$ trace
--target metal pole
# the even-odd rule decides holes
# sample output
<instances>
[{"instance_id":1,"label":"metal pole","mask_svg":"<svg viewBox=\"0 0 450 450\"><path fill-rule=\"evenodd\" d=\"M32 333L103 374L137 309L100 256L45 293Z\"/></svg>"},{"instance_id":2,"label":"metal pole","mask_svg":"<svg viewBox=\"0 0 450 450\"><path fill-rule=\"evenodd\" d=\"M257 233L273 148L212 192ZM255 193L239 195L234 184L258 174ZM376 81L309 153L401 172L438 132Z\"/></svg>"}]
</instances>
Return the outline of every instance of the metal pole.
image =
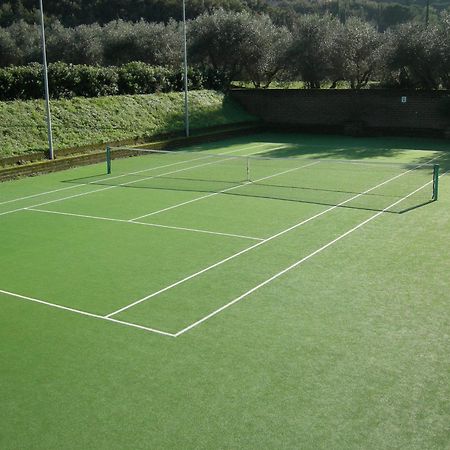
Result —
<instances>
[{"instance_id":1,"label":"metal pole","mask_svg":"<svg viewBox=\"0 0 450 450\"><path fill-rule=\"evenodd\" d=\"M49 157L50 159L54 159L53 139L52 132L52 124L51 117L49 96L48 75L47 59L46 54L45 32L44 21L43 4L42 0L38 0L40 1L40 10L41 28L42 50L43 63L44 79L45 99L46 105L46 116L48 135Z\"/></svg>"},{"instance_id":2,"label":"metal pole","mask_svg":"<svg viewBox=\"0 0 450 450\"><path fill-rule=\"evenodd\" d=\"M426 5L426 11L425 24L428 28L429 22L429 10L430 2L431 1L427 0Z\"/></svg>"},{"instance_id":3,"label":"metal pole","mask_svg":"<svg viewBox=\"0 0 450 450\"><path fill-rule=\"evenodd\" d=\"M187 43L186 20L186 7L185 0L183 0L182 4L183 8L183 37L184 59L184 101L185 123L185 133L186 137L189 137L189 113L188 90L188 83L187 50Z\"/></svg>"}]
</instances>

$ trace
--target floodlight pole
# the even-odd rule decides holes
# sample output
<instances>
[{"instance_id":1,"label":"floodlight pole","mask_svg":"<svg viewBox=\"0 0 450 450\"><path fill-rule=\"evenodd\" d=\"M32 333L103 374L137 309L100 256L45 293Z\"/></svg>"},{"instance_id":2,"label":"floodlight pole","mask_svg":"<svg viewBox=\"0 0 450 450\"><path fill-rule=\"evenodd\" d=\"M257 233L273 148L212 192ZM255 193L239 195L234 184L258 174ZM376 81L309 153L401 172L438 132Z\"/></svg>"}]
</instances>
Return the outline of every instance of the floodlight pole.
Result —
<instances>
[{"instance_id":1,"label":"floodlight pole","mask_svg":"<svg viewBox=\"0 0 450 450\"><path fill-rule=\"evenodd\" d=\"M187 43L186 20L186 0L182 0L183 18L183 42L184 64L184 102L185 124L185 136L189 137L190 134L189 129L189 112L188 89L188 82L187 49Z\"/></svg>"},{"instance_id":2,"label":"floodlight pole","mask_svg":"<svg viewBox=\"0 0 450 450\"><path fill-rule=\"evenodd\" d=\"M41 28L42 50L44 81L45 98L46 106L46 116L48 135L49 157L50 159L54 159L53 139L52 132L52 126L50 106L49 96L48 75L48 70L46 53L45 30L44 24L43 1L39 0L40 4L40 14Z\"/></svg>"}]
</instances>

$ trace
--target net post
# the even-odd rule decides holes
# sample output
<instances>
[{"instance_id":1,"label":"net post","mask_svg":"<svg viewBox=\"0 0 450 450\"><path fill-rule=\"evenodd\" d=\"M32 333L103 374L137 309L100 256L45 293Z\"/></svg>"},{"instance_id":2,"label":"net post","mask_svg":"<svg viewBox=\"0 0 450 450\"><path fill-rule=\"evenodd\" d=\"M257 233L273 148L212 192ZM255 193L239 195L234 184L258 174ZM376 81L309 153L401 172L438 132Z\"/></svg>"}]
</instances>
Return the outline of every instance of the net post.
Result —
<instances>
[{"instance_id":1,"label":"net post","mask_svg":"<svg viewBox=\"0 0 450 450\"><path fill-rule=\"evenodd\" d=\"M111 174L111 149L108 145L106 148L106 160L107 170L107 174Z\"/></svg>"},{"instance_id":2,"label":"net post","mask_svg":"<svg viewBox=\"0 0 450 450\"><path fill-rule=\"evenodd\" d=\"M249 165L250 163L250 159L247 155L246 160L246 170L247 180L245 181L249 182L251 181L250 178L250 169Z\"/></svg>"},{"instance_id":3,"label":"net post","mask_svg":"<svg viewBox=\"0 0 450 450\"><path fill-rule=\"evenodd\" d=\"M433 201L437 201L438 199L438 194L439 188L438 190L439 180L439 168L440 168L438 164L435 164L433 167L433 186L432 199Z\"/></svg>"}]
</instances>

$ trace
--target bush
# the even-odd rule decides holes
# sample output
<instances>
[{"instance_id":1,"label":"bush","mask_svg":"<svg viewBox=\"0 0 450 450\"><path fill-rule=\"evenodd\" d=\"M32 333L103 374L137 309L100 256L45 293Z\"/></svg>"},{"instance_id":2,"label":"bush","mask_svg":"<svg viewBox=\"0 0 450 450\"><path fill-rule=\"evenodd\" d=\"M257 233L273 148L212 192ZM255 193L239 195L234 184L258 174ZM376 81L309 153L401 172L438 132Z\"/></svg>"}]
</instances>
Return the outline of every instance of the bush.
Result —
<instances>
[{"instance_id":1,"label":"bush","mask_svg":"<svg viewBox=\"0 0 450 450\"><path fill-rule=\"evenodd\" d=\"M106 67L82 65L73 65L60 62L49 64L49 82L50 94L52 98L71 98L76 96L95 97L123 94L147 94L159 92L183 91L184 85L183 70L148 65L140 62L129 63L120 67ZM43 97L43 77L41 65L35 63L27 66L13 66L5 68L0 68L0 100L35 99ZM196 90L208 88L219 90L223 88L226 77L218 71L209 69L189 68L188 75L189 89Z\"/></svg>"},{"instance_id":2,"label":"bush","mask_svg":"<svg viewBox=\"0 0 450 450\"><path fill-rule=\"evenodd\" d=\"M157 92L167 92L171 90L170 81L170 70L162 67L153 67L141 62L133 62L122 66L118 70L118 82L119 92L122 94L145 94Z\"/></svg>"},{"instance_id":3,"label":"bush","mask_svg":"<svg viewBox=\"0 0 450 450\"><path fill-rule=\"evenodd\" d=\"M43 96L43 84L42 69L39 64L33 64L28 66L21 66L17 67L13 66L5 69L0 69L0 100L7 100L39 98Z\"/></svg>"}]
</instances>

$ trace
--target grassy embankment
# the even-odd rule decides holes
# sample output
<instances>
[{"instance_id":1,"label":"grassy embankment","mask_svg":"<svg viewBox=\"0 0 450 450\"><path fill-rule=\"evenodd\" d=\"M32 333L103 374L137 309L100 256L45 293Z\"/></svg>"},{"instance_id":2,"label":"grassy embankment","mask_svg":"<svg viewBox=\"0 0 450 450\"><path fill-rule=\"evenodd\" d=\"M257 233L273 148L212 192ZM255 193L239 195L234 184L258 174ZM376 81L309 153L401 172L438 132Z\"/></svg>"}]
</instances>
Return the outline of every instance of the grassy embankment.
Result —
<instances>
[{"instance_id":1,"label":"grassy embankment","mask_svg":"<svg viewBox=\"0 0 450 450\"><path fill-rule=\"evenodd\" d=\"M150 138L155 135L183 130L183 93L161 93L148 95L118 96L95 98L80 98L57 100L52 101L52 111L55 151L63 149L138 138ZM0 158L9 156L47 150L47 138L44 111L44 102L40 100L28 101L0 102ZM190 123L192 129L250 121L255 119L222 94L214 91L192 91L190 95Z\"/></svg>"}]
</instances>

